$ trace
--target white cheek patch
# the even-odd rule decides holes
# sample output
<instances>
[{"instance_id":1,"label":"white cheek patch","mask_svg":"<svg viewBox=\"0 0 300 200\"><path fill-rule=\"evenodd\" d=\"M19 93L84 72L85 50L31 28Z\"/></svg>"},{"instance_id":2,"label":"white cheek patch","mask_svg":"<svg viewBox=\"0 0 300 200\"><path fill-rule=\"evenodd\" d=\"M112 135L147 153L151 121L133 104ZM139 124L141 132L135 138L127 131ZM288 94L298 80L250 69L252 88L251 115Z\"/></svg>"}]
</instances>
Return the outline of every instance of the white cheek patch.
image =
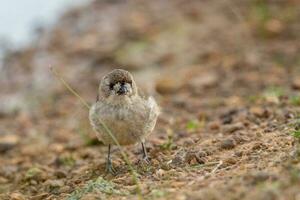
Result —
<instances>
[{"instance_id":1,"label":"white cheek patch","mask_svg":"<svg viewBox=\"0 0 300 200\"><path fill-rule=\"evenodd\" d=\"M132 92L132 88L130 84L128 83L126 83L125 86L127 90L127 93L131 94Z\"/></svg>"},{"instance_id":2,"label":"white cheek patch","mask_svg":"<svg viewBox=\"0 0 300 200\"><path fill-rule=\"evenodd\" d=\"M116 94L120 89L121 87L120 83L118 83L114 85L113 90Z\"/></svg>"}]
</instances>

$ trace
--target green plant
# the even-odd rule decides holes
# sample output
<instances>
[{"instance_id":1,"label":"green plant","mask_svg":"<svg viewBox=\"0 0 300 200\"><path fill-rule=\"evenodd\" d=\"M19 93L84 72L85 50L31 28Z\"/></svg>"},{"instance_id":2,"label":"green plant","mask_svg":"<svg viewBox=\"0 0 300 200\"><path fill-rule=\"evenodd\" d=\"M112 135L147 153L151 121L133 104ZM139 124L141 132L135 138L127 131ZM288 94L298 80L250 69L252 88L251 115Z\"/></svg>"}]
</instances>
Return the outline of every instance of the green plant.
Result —
<instances>
[{"instance_id":1,"label":"green plant","mask_svg":"<svg viewBox=\"0 0 300 200\"><path fill-rule=\"evenodd\" d=\"M40 168L36 167L30 167L32 168L28 169L25 175L25 179L28 180L32 179L38 176L42 173L42 170Z\"/></svg>"},{"instance_id":2,"label":"green plant","mask_svg":"<svg viewBox=\"0 0 300 200\"><path fill-rule=\"evenodd\" d=\"M160 148L161 146L161 149L166 150L171 150L173 146L173 136L169 135L167 139L167 141L162 144L161 144Z\"/></svg>"},{"instance_id":3,"label":"green plant","mask_svg":"<svg viewBox=\"0 0 300 200\"><path fill-rule=\"evenodd\" d=\"M114 195L120 195L124 196L125 195L129 195L129 192L116 189L116 185L113 183L109 181L105 180L101 177L100 177L93 181L89 181L83 188L75 190L75 191L70 194L70 196L65 200L79 200L87 194L90 193L94 192L98 192L110 195L116 194Z\"/></svg>"},{"instance_id":4,"label":"green plant","mask_svg":"<svg viewBox=\"0 0 300 200\"><path fill-rule=\"evenodd\" d=\"M168 136L167 141L160 145L161 149L166 150L171 150L174 145L173 140L173 135L174 135L172 130L171 129L167 129L167 134Z\"/></svg>"},{"instance_id":5,"label":"green plant","mask_svg":"<svg viewBox=\"0 0 300 200\"><path fill-rule=\"evenodd\" d=\"M298 139L300 139L300 130L296 130L292 132L291 131L291 135Z\"/></svg>"},{"instance_id":6,"label":"green plant","mask_svg":"<svg viewBox=\"0 0 300 200\"><path fill-rule=\"evenodd\" d=\"M295 106L300 106L300 96L292 96L290 99L290 103Z\"/></svg>"},{"instance_id":7,"label":"green plant","mask_svg":"<svg viewBox=\"0 0 300 200\"><path fill-rule=\"evenodd\" d=\"M65 166L73 167L74 166L76 162L72 155L64 155L58 158L59 163L60 163Z\"/></svg>"},{"instance_id":8,"label":"green plant","mask_svg":"<svg viewBox=\"0 0 300 200\"><path fill-rule=\"evenodd\" d=\"M273 96L275 97L279 97L284 95L284 91L281 87L271 86L272 87L268 87L265 91L264 93L265 97Z\"/></svg>"},{"instance_id":9,"label":"green plant","mask_svg":"<svg viewBox=\"0 0 300 200\"><path fill-rule=\"evenodd\" d=\"M193 120L189 121L186 125L186 128L187 130L192 132L198 129L200 124L199 125L199 121L195 120Z\"/></svg>"}]
</instances>

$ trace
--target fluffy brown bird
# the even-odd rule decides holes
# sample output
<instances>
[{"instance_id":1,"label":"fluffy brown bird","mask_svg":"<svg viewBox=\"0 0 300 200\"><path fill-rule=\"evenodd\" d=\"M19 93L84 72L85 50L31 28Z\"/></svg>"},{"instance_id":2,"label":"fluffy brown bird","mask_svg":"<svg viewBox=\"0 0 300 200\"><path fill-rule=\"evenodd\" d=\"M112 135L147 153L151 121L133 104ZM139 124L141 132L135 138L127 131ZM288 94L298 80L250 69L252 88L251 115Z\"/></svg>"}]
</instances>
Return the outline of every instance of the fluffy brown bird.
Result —
<instances>
[{"instance_id":1,"label":"fluffy brown bird","mask_svg":"<svg viewBox=\"0 0 300 200\"><path fill-rule=\"evenodd\" d=\"M111 146L116 144L115 143L101 122L103 122L115 137L120 145L128 145L137 143L141 143L143 151L143 157L145 161L149 162L144 143L146 138L154 129L159 113L159 109L155 101L152 97L146 98L139 95L137 86L131 74L127 71L120 69L116 69L111 72L102 78L99 89L96 103L92 105L89 114L90 123L95 131L97 136L104 144L108 145L108 152L106 170L111 173L116 173L112 165L110 154Z\"/></svg>"}]
</instances>

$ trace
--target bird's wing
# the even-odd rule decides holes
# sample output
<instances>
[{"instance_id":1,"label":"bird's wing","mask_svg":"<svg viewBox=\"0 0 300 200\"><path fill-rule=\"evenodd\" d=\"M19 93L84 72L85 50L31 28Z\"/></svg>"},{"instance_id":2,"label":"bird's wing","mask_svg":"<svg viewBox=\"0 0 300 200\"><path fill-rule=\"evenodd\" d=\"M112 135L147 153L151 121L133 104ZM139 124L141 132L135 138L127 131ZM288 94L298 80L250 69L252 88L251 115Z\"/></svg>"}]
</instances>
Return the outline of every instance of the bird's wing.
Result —
<instances>
[{"instance_id":1,"label":"bird's wing","mask_svg":"<svg viewBox=\"0 0 300 200\"><path fill-rule=\"evenodd\" d=\"M150 96L147 100L146 102L148 113L147 122L145 128L145 133L148 134L152 132L155 126L157 118L159 114L159 108L156 102L153 97Z\"/></svg>"}]
</instances>

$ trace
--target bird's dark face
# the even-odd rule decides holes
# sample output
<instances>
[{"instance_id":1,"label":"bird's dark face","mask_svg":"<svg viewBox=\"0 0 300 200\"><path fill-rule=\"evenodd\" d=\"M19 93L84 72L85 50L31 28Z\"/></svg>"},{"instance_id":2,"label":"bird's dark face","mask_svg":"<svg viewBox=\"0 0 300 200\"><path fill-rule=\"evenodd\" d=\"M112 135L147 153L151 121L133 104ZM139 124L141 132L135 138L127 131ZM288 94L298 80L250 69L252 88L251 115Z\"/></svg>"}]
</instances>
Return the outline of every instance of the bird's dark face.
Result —
<instances>
[{"instance_id":1,"label":"bird's dark face","mask_svg":"<svg viewBox=\"0 0 300 200\"><path fill-rule=\"evenodd\" d=\"M126 95L131 93L132 91L132 82L126 82L123 80L115 82L110 82L109 85L109 89L111 92L111 94L118 95Z\"/></svg>"},{"instance_id":2,"label":"bird's dark face","mask_svg":"<svg viewBox=\"0 0 300 200\"><path fill-rule=\"evenodd\" d=\"M102 97L103 96L107 98L114 98L114 97L118 98L125 97L129 97L136 94L136 86L132 76L129 72L124 70L118 69L116 69L111 72L104 77L101 82L100 87L100 93L102 93Z\"/></svg>"}]
</instances>

